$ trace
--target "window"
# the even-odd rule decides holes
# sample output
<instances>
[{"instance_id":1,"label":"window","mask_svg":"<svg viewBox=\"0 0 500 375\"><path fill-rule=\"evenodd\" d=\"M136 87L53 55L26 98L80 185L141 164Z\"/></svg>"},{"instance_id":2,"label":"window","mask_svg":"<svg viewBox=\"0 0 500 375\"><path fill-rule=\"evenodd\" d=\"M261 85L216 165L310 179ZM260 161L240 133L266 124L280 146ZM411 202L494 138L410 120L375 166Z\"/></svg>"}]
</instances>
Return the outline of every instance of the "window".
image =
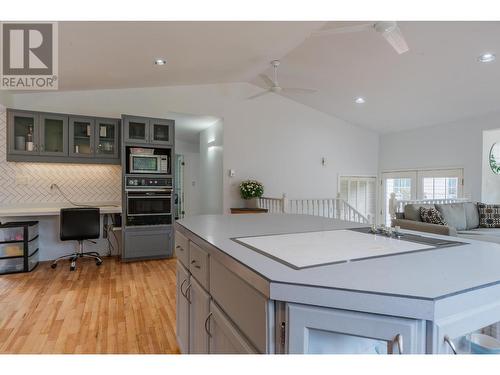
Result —
<instances>
[{"instance_id":1,"label":"window","mask_svg":"<svg viewBox=\"0 0 500 375\"><path fill-rule=\"evenodd\" d=\"M346 201L364 216L371 222L375 222L376 206L376 186L377 177L340 176L339 181L340 187L339 185L340 198Z\"/></svg>"},{"instance_id":2,"label":"window","mask_svg":"<svg viewBox=\"0 0 500 375\"><path fill-rule=\"evenodd\" d=\"M458 177L423 177L423 199L447 199L458 198Z\"/></svg>"}]
</instances>

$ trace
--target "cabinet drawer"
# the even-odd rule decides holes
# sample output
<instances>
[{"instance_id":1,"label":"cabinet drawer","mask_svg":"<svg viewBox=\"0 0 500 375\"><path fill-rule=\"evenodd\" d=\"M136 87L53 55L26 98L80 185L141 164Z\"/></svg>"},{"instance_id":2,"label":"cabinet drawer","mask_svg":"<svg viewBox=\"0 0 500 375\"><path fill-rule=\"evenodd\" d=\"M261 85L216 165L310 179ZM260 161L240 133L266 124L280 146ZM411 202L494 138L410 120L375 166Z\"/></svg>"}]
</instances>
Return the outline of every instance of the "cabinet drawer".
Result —
<instances>
[{"instance_id":1,"label":"cabinet drawer","mask_svg":"<svg viewBox=\"0 0 500 375\"><path fill-rule=\"evenodd\" d=\"M178 231L176 231L175 234L175 254L176 256L183 265L187 268L189 268L189 252L188 239Z\"/></svg>"},{"instance_id":2,"label":"cabinet drawer","mask_svg":"<svg viewBox=\"0 0 500 375\"><path fill-rule=\"evenodd\" d=\"M256 348L260 353L267 353L267 340L268 324L267 315L268 309L267 305L268 301L263 295L223 265L214 259L214 257L210 257L210 293L216 302Z\"/></svg>"},{"instance_id":3,"label":"cabinet drawer","mask_svg":"<svg viewBox=\"0 0 500 375\"><path fill-rule=\"evenodd\" d=\"M207 252L191 241L189 244L189 269L194 278L196 278L203 287L208 290L209 284L209 256Z\"/></svg>"}]
</instances>

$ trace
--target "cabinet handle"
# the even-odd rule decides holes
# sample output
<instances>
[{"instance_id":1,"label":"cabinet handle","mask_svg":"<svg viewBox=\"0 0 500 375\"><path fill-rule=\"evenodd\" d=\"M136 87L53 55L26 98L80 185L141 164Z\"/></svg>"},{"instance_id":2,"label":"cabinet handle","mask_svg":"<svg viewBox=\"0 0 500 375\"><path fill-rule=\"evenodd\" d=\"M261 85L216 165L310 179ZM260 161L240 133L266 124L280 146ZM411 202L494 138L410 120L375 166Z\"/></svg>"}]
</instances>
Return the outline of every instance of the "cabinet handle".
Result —
<instances>
[{"instance_id":1,"label":"cabinet handle","mask_svg":"<svg viewBox=\"0 0 500 375\"><path fill-rule=\"evenodd\" d=\"M180 286L180 291L182 295L186 298L187 298L183 291L183 289L182 289L184 284L188 281L187 280L186 278L185 281L184 279Z\"/></svg>"},{"instance_id":2,"label":"cabinet handle","mask_svg":"<svg viewBox=\"0 0 500 375\"><path fill-rule=\"evenodd\" d=\"M185 294L186 300L187 300L189 304L191 304L190 295L190 293L188 297L188 292L190 291L192 284L189 284L187 288L186 289Z\"/></svg>"},{"instance_id":3,"label":"cabinet handle","mask_svg":"<svg viewBox=\"0 0 500 375\"><path fill-rule=\"evenodd\" d=\"M209 322L210 322L210 318L213 314L214 313L210 312L205 320L204 327L206 332L209 337L212 337L212 335L210 331Z\"/></svg>"},{"instance_id":4,"label":"cabinet handle","mask_svg":"<svg viewBox=\"0 0 500 375\"><path fill-rule=\"evenodd\" d=\"M451 339L450 339L448 335L445 335L444 338L444 342L448 344L452 351L456 356L457 352L457 351L455 346Z\"/></svg>"},{"instance_id":5,"label":"cabinet handle","mask_svg":"<svg viewBox=\"0 0 500 375\"><path fill-rule=\"evenodd\" d=\"M403 349L403 336L401 334L397 334L394 339L393 342L397 343L399 354L404 354Z\"/></svg>"},{"instance_id":6,"label":"cabinet handle","mask_svg":"<svg viewBox=\"0 0 500 375\"><path fill-rule=\"evenodd\" d=\"M184 250L180 245L176 245L176 249L178 249L182 251L184 251Z\"/></svg>"}]
</instances>

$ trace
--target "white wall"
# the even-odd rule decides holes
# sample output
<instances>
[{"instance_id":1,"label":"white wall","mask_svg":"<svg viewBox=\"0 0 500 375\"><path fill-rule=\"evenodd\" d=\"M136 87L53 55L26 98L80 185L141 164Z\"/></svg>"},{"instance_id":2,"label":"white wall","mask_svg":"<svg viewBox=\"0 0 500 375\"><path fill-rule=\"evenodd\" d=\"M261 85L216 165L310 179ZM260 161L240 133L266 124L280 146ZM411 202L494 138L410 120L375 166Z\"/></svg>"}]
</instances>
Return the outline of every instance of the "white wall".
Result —
<instances>
[{"instance_id":1,"label":"white wall","mask_svg":"<svg viewBox=\"0 0 500 375\"><path fill-rule=\"evenodd\" d=\"M169 112L175 112L204 115L212 115L222 119L224 124L223 145L223 207L226 212L229 208L242 205L237 188L240 180L252 177L264 182L266 196L279 196L285 191L289 197L333 197L337 194L337 174L375 174L378 169L378 135L278 95L266 95L254 100L245 99L261 90L247 83L230 84L111 90L22 94L14 95L14 106L18 108L106 116L119 116L123 113L159 117L163 117ZM229 168L235 169L236 176L229 179L227 172ZM321 157L326 157L327 166L321 166Z\"/></svg>"},{"instance_id":2,"label":"white wall","mask_svg":"<svg viewBox=\"0 0 500 375\"><path fill-rule=\"evenodd\" d=\"M221 214L223 210L223 126L222 120L219 120L211 126L200 133L200 208L200 214Z\"/></svg>"},{"instance_id":3,"label":"white wall","mask_svg":"<svg viewBox=\"0 0 500 375\"><path fill-rule=\"evenodd\" d=\"M486 203L500 203L500 176L492 172L489 161L490 150L495 143L500 143L500 129L499 129L484 131L483 134L483 142L482 165L482 191L481 200ZM499 122L498 126L500 126Z\"/></svg>"},{"instance_id":4,"label":"white wall","mask_svg":"<svg viewBox=\"0 0 500 375\"><path fill-rule=\"evenodd\" d=\"M184 155L184 177L183 181L184 189L184 206L185 216L191 216L201 214L200 201L200 163L199 140L197 144L185 142L180 140L176 140L176 146L175 153Z\"/></svg>"},{"instance_id":5,"label":"white wall","mask_svg":"<svg viewBox=\"0 0 500 375\"><path fill-rule=\"evenodd\" d=\"M483 153L483 129L494 129L500 127L500 112L499 112L439 125L407 131L380 135L380 142L379 165L381 171L421 168L464 167L464 191L466 195L470 195L473 200L481 200L482 169Z\"/></svg>"}]
</instances>

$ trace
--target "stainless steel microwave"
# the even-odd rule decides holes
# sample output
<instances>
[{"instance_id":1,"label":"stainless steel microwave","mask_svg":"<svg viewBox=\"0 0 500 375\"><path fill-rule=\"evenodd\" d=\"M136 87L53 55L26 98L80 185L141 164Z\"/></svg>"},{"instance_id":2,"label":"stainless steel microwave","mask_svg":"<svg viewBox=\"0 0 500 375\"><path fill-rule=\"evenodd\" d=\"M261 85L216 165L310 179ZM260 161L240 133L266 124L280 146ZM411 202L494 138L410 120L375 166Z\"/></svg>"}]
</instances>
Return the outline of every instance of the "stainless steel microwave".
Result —
<instances>
[{"instance_id":1,"label":"stainless steel microwave","mask_svg":"<svg viewBox=\"0 0 500 375\"><path fill-rule=\"evenodd\" d=\"M148 174L168 173L169 166L168 163L168 155L160 155L138 154L130 154L129 173L150 173Z\"/></svg>"}]
</instances>

